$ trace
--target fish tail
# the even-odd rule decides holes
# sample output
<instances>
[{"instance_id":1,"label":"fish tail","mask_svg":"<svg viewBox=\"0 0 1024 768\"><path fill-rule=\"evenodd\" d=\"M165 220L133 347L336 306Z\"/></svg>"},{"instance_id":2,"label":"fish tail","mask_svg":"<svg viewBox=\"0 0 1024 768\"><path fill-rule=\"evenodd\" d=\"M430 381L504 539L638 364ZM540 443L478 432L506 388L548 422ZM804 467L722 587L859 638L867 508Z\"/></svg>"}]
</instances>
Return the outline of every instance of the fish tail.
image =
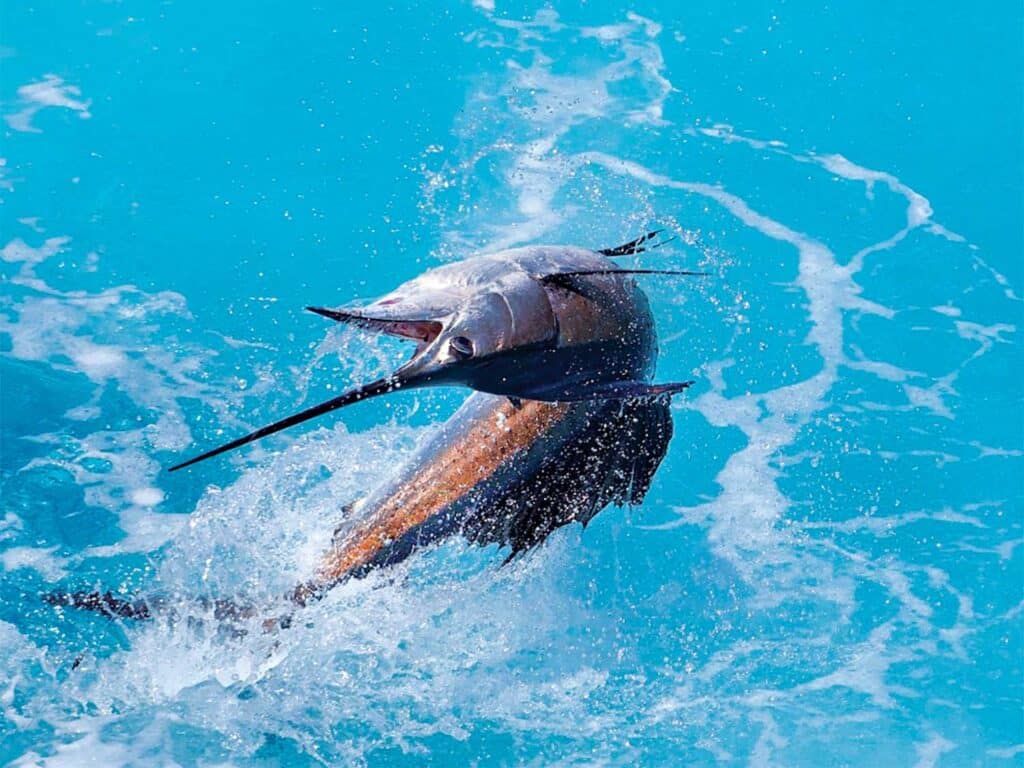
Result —
<instances>
[{"instance_id":1,"label":"fish tail","mask_svg":"<svg viewBox=\"0 0 1024 768\"><path fill-rule=\"evenodd\" d=\"M71 608L100 614L112 619L116 618L136 620L144 620L152 618L154 613L147 601L139 599L128 599L114 595L111 591L75 591L71 592L58 590L41 594L41 599L46 603L59 608Z\"/></svg>"}]
</instances>

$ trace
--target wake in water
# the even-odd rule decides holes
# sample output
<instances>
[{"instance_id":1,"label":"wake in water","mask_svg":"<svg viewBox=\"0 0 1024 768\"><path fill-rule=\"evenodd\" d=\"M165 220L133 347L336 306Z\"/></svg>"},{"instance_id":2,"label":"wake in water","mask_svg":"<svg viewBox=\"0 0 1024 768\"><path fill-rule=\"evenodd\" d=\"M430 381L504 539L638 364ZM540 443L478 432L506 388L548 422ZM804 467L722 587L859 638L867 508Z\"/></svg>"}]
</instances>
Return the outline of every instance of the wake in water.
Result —
<instances>
[{"instance_id":1,"label":"wake in water","mask_svg":"<svg viewBox=\"0 0 1024 768\"><path fill-rule=\"evenodd\" d=\"M537 241L605 243L664 220L680 241L657 254L659 268L699 265L717 276L692 294L660 282L648 287L663 339L659 380L697 380L692 398L673 405L678 437L641 513L599 515L585 534L565 528L529 557L494 569L495 554L453 542L331 591L285 633L224 637L210 607L200 610L190 598L235 595L270 606L315 568L343 509L401 461L424 435L413 414L360 432L340 424L301 435L280 451L252 453L217 484L172 496L178 515L153 512L169 498L158 466L191 445L209 422L241 435L238 413L287 411L282 381L304 396L316 366L329 361L350 378L371 378L391 369L388 347L361 350L333 330L301 369L282 369L284 353L213 334L196 335L184 296L105 284L101 263L67 239L24 230L2 250L10 291L0 323L8 371L71 410L50 422L5 424L33 440L6 492L4 570L18 575L24 595L71 583L109 585L118 593L164 592L174 610L139 628L42 609L0 626L4 718L26 765L94 758L121 765L188 746L195 761L360 762L468 759L479 754L544 755L552 763L580 754L621 763L658 761L814 764L826 743L840 761L936 764L941 758L1014 759L1014 696L965 693L954 683L968 668L994 679L1016 668L1011 645L1024 602L999 586L1019 570L1022 547L1005 477L1021 451L978 436L977 414L989 406L970 396L1013 350L1021 304L1013 285L970 242L940 226L927 198L896 177L836 154L811 152L696 118L665 63L669 32L635 13L602 26L576 26L545 10L523 23L486 14L464 42L501 62L477 77L454 128L455 146L424 151L422 215L427 228L441 233L440 260ZM48 539L33 497L69 499L68 488L84 488L75 510L102 509L123 539L99 527L76 548ZM48 271L60 259L94 269L91 288L62 286ZM43 109L97 110L75 92L68 103L31 107L29 122Z\"/></svg>"}]
</instances>

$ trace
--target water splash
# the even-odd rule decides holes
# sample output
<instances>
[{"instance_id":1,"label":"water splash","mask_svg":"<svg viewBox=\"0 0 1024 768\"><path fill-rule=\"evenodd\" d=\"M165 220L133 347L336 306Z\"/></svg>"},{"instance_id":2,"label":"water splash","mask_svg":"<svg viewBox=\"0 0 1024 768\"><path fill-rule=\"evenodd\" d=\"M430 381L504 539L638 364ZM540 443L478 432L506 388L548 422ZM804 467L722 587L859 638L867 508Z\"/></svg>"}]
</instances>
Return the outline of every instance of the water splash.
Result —
<instances>
[{"instance_id":1,"label":"water splash","mask_svg":"<svg viewBox=\"0 0 1024 768\"><path fill-rule=\"evenodd\" d=\"M658 22L635 15L579 27L546 10L523 22L497 17L489 3L478 3L486 16L464 42L495 54L502 66L478 78L454 127L455 147L425 150L423 219L443 236L439 258L541 239L609 246L661 221L681 237L657 257L712 267L720 277L686 300L676 286L650 285L665 344L665 378L698 371L696 398L678 406L679 437L639 526L607 511L588 531L562 530L542 550L508 569L496 569L496 554L452 543L364 581L349 583L306 611L288 632L266 635L255 620L233 637L193 600L228 596L273 609L282 593L310 572L346 505L400 461L423 431L396 423L356 434L341 425L304 434L277 454L257 453L223 484L205 489L181 530L151 531L161 500L153 453L191 443L196 402L221 404L197 413L226 423L277 379L303 395L320 366L352 364L360 375L391 368L386 347L353 352L347 334L332 330L296 369L283 370L272 350L246 348L252 357L232 358L235 342L162 345L166 331L191 322L183 297L124 286L87 292L60 291L39 274L75 244L64 237L11 241L3 252L15 288L0 330L12 340L5 357L88 380L87 395L67 412L87 428L71 439L59 428L33 434L46 451L18 468L27 474L55 467L69 474L56 484L83 487L88 505L115 511L123 540L65 554L54 545L5 548L3 566L54 579L86 562L141 551L153 559L145 576L130 585L165 595L178 614L124 631L115 625L67 630L92 643L71 674L78 648L41 652L43 633L2 625L4 721L24 734L22 765L71 763L90 753L114 765L164 758L186 740L198 762L362 763L545 753L548 764L571 763L577 753L608 763L653 762L666 754L691 763L815 764L823 741L892 764L932 764L950 755L1016 756L1013 745L990 747L999 704L980 714L946 683L970 664L994 671L1004 662L994 642L1021 614L1021 600L985 591L987 577L1020 561L1020 521L1008 519L1008 501L973 483L974 498L954 497L943 478L1021 456L1011 447L982 441L961 425L975 371L1015 342L1019 300L1008 280L981 260L972 244L943 227L927 198L889 172L868 169L840 155L809 153L723 125L674 124L669 108L683 90L669 80ZM817 222L728 176L711 184L662 150L687 147L714 168L766 159L766 183L785 184L799 168L805 197L830 194L844 206ZM892 288L923 253L938 254L950 268L940 278L914 270L927 301L914 306ZM97 429L118 407L103 399L111 388L121 392L145 423ZM258 369L256 388L230 386L237 375L198 375L224 357L222 371ZM619 556L637 530L661 558ZM16 515L0 534L17 543L29 524ZM846 216L864 228L856 239L827 225ZM953 568L964 554L977 555L975 576ZM690 491L701 460L710 477L700 494ZM925 347L936 354L906 357L905 350Z\"/></svg>"}]
</instances>

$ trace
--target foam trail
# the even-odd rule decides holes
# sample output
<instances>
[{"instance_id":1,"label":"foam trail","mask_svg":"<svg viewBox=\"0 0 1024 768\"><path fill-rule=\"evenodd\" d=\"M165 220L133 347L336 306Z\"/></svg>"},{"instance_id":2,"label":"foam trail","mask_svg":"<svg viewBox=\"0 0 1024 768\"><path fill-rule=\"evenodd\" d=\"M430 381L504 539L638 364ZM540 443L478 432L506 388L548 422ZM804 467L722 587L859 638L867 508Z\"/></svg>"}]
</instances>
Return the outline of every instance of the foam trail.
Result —
<instances>
[{"instance_id":1,"label":"foam trail","mask_svg":"<svg viewBox=\"0 0 1024 768\"><path fill-rule=\"evenodd\" d=\"M883 185L906 202L902 227L861 249L843 264L825 243L759 211L727 187L672 178L630 158L596 151L566 151L566 145L579 144L584 125L642 113L659 122L664 95L675 89L664 75L661 54L639 57L618 49L634 66L634 80L645 81L656 95L648 111L601 88L609 73L599 67L563 79L545 48L552 38L572 39L574 33L547 15L546 40L532 22L505 25L519 34L507 47L534 54L530 65L511 64L512 82L531 88L533 103L566 105L574 91L588 93L576 117L542 110L519 113L510 133L531 138L488 144L486 136L474 142L466 132L471 161L461 168L468 171L492 157L501 157L520 218L497 228L482 226L490 241L504 246L571 227L579 214L569 194L586 177L607 188L615 177L635 182L639 190L671 190L716 203L738 224L792 249L796 257L796 286L804 296L809 331L805 340L822 360L819 372L760 394L727 395L724 374L741 362L727 357L704 367L711 388L694 405L711 426L740 429L746 445L730 455L715 479L722 490L704 504L677 508L681 523L697 523L705 529L715 552L728 561L755 591L757 608L804 599L822 600L838 609L843 620L849 620L859 606L852 579L839 571L850 569L858 578L881 585L899 604L898 621L880 625L860 648L877 659L872 667L852 663L845 673L824 674L809 688L763 691L763 700L798 702L805 692L839 686L869 693L877 706L886 709L903 690L886 679L895 665L916 658L916 648L892 648L910 627L924 646L942 636L954 656L962 654L959 639L976 618L962 600L952 630L941 629L918 594L921 568L891 559L879 565L855 551L807 543L800 528L785 525L794 503L779 487L788 478L783 457L797 446L801 435L834 408L831 395L852 368L900 385L908 405L887 405L886 410L925 408L938 417L953 419L950 402L958 396L954 382L969 363L992 349L992 341L1017 330L1012 323L999 323L977 340L978 351L933 382L927 374L867 356L851 339L848 326L868 316L895 323L899 309L868 297L859 280L867 256L897 251L912 232L921 231L959 245L965 240L936 222L929 200L891 174L866 168L838 154L797 153L780 141L742 138L728 126L684 131L764 150L786 161L815 166L839 179L864 185L870 198L874 185ZM588 29L580 33L613 45L638 33L639 25L624 23ZM771 718L763 718L758 753L763 760L787 747ZM922 517L978 528L977 518L969 514L929 515ZM473 242L464 219L453 226L453 242ZM955 596L956 590L941 571L929 586ZM634 199L615 197L621 209L633 205L643 210L643 191ZM899 456L950 455L941 451L907 451ZM680 697L697 696L694 686L682 683ZM656 25L643 29L652 39L659 33ZM488 46L502 45L502 41L488 38ZM682 709L692 714L690 704L677 703Z\"/></svg>"},{"instance_id":2,"label":"foam trail","mask_svg":"<svg viewBox=\"0 0 1024 768\"><path fill-rule=\"evenodd\" d=\"M41 81L34 82L21 86L17 90L17 94L23 106L20 111L5 115L4 118L11 129L21 132L42 133L41 129L31 124L33 117L43 109L52 108L61 108L73 111L82 119L90 118L91 101L80 99L81 91L77 86L67 83L59 76L52 74L46 74Z\"/></svg>"},{"instance_id":3,"label":"foam trail","mask_svg":"<svg viewBox=\"0 0 1024 768\"><path fill-rule=\"evenodd\" d=\"M961 433L972 366L1002 361L1017 337L1013 285L935 221L930 201L892 174L862 167L843 155L802 152L773 139L749 139L728 126L673 125L688 84L670 80L661 46L672 21L628 15L573 26L548 8L525 22L502 17L489 1L479 3L483 27L465 40L502 58L502 68L479 75L454 130L453 149L425 148L424 216L443 236L440 257L543 238L599 246L623 242L658 221L683 236L656 257L717 272L693 302L652 280L649 289L664 335L663 364L699 378L697 398L679 407L674 467L644 511L604 513L585 533L566 529L531 557L499 570L496 555L452 542L386 572L337 588L285 634L232 636L190 598L232 596L269 606L313 568L345 506L401 461L423 433L398 421L355 434L340 424L308 432L205 489L180 531L165 530L154 453L190 441L199 402L243 403L266 394L265 381L285 382L303 396L319 365L330 365L349 337L331 330L295 370L280 369L279 352L208 334L209 345L166 347L165 338L193 323L183 297L124 285L90 292L57 290L46 269L77 242L28 229L1 252L13 294L0 320L11 343L6 359L84 381L94 394L66 415L83 428L73 439L48 428L32 438L49 450L16 473L80 489L87 508L113 509L126 539L66 556L38 534L34 518L7 512L0 527L4 569L50 581L91 558L115 565L130 550L150 559L146 587L163 593L179 613L123 634L117 624L61 630L86 644L66 648L0 623L0 705L4 722L36 739L21 764L63 765L95 753L110 764L138 764L204 742L204 761L348 764L453 758L505 747L524 762L542 753L546 764L647 762L817 764L821 745L841 745L883 763L931 765L976 755L1013 761L1022 748L974 726L1000 714L991 701L964 703L944 681L984 666L1000 674L999 640L1024 612L1019 596L1000 596L950 567L950 556L968 558L982 577L1016 568L1022 552L1005 498L954 499L934 490L956 473L1019 460L1017 449ZM806 180L805 196L839 188L851 210L869 201L900 221L848 255L826 237L834 221L794 223L742 188L728 161L753 149ZM962 256L993 282L969 286L992 305L992 317L980 319L955 285L922 309L903 306L884 291L868 265L900 262L921 238ZM106 428L105 389L126 396L114 406L161 414L137 428ZM880 335L905 348L924 331L938 360L906 359L872 343ZM806 351L813 364L781 367L789 378L769 376L758 341L770 341L796 362ZM894 467L920 479L913 500L887 497ZM871 463L870 487L851 486L845 461ZM372 349L355 364L387 371L386 349ZM253 359L264 367L256 385L235 383ZM718 245L722 234L745 248L727 258ZM767 189L778 166L766 165L761 178Z\"/></svg>"}]
</instances>

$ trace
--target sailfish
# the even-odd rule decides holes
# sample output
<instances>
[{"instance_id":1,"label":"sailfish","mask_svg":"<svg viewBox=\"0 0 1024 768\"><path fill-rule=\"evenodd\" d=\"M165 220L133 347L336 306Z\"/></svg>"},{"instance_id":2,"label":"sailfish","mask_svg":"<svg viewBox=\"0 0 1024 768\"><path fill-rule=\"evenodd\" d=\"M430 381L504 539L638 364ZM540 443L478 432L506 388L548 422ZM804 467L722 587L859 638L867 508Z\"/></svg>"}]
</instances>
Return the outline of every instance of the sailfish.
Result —
<instances>
[{"instance_id":1,"label":"sailfish","mask_svg":"<svg viewBox=\"0 0 1024 768\"><path fill-rule=\"evenodd\" d=\"M506 562L541 543L553 531L574 521L585 525L605 506L641 503L668 448L673 430L669 400L694 382L652 382L659 345L648 299L635 280L636 274L700 275L704 272L622 268L611 259L651 248L657 231L620 246L598 250L564 246L529 246L478 256L428 270L372 303L356 308L307 307L310 311L333 321L413 343L412 357L392 373L169 468L176 472L274 433L355 403L396 391L435 386L462 386L474 390L463 405L416 450L403 469L351 506L313 574L286 597L300 607L342 582L400 562L417 550L458 534L479 545L495 544L508 550ZM94 592L48 594L47 601L129 618L147 618L154 603ZM216 606L231 616L252 615L228 600Z\"/></svg>"}]
</instances>

